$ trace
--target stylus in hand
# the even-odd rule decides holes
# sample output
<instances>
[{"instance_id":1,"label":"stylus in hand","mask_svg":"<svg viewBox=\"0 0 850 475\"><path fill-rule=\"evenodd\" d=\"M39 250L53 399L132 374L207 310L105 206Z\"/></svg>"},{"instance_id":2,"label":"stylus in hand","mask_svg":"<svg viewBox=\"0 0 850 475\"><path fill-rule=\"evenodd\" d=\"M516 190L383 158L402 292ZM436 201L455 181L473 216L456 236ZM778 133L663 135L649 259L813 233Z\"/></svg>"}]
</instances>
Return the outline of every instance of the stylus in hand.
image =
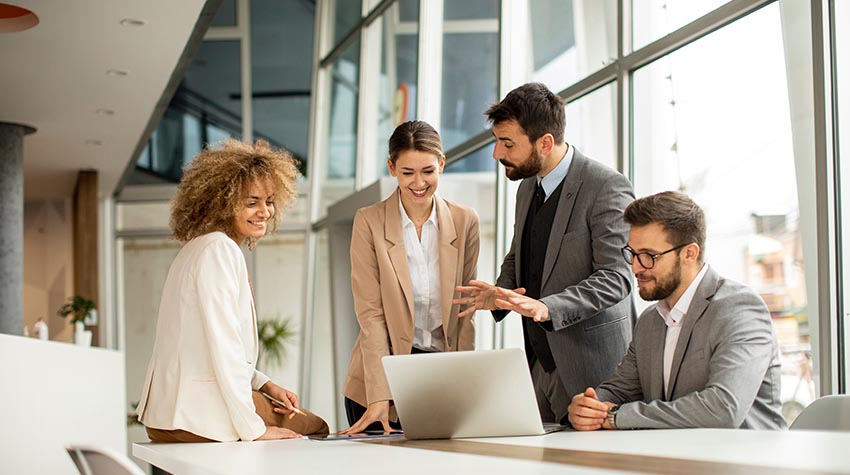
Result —
<instances>
[{"instance_id":1,"label":"stylus in hand","mask_svg":"<svg viewBox=\"0 0 850 475\"><path fill-rule=\"evenodd\" d=\"M261 394L274 403L281 407L286 408L286 405L281 401L264 392L261 392ZM301 410L296 407L293 406L291 410L295 413L298 414L303 414Z\"/></svg>"}]
</instances>

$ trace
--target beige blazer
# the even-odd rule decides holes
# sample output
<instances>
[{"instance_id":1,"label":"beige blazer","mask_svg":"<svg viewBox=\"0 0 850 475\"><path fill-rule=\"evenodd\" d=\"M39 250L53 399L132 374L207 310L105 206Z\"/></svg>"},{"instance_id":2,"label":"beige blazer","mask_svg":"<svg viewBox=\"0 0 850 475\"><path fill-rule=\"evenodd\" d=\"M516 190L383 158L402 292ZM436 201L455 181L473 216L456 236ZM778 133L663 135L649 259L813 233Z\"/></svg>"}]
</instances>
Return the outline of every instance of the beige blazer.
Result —
<instances>
[{"instance_id":1,"label":"beige blazer","mask_svg":"<svg viewBox=\"0 0 850 475\"><path fill-rule=\"evenodd\" d=\"M259 388L270 379L255 369L258 352L257 331L253 299L244 257L238 245L224 233L215 232L194 238L182 248L170 267L162 294L154 346L137 412L140 421L147 427L166 430L182 429L207 438L220 441L255 440L267 430L263 421L256 413L251 391Z\"/></svg>"},{"instance_id":2,"label":"beige blazer","mask_svg":"<svg viewBox=\"0 0 850 475\"><path fill-rule=\"evenodd\" d=\"M354 221L351 245L352 289L356 315L361 329L352 351L350 364L343 390L345 396L364 406L373 402L392 399L381 360L385 355L410 353L414 336L414 315L413 292L402 231L398 189L387 200L357 211ZM439 228L439 259L442 317L446 351L473 350L475 344L473 318L457 319L459 308L451 303L456 285L464 284L475 278L479 247L479 219L474 210L442 199L435 195Z\"/></svg>"}]
</instances>

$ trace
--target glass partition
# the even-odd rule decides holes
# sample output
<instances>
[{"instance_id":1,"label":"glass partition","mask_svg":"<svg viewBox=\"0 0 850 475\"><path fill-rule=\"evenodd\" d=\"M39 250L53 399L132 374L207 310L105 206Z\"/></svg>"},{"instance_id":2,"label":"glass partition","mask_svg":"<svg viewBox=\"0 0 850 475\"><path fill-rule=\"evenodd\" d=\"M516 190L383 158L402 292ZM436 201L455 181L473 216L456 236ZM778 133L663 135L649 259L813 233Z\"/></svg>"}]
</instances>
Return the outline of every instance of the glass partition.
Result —
<instances>
[{"instance_id":1,"label":"glass partition","mask_svg":"<svg viewBox=\"0 0 850 475\"><path fill-rule=\"evenodd\" d=\"M798 191L798 160L810 160L806 157L795 157L793 137L801 137L792 120L791 95L795 92L789 84L784 45L794 43L793 37L783 42L783 24L778 4L772 4L635 72L634 77L634 181L637 197L665 190L678 190L688 194L705 210L707 222L706 261L723 276L748 285L761 295L770 310L783 357L782 406L789 421L816 396L812 379L809 315L804 271L815 264L804 259ZM639 309L649 304L636 297Z\"/></svg>"},{"instance_id":2,"label":"glass partition","mask_svg":"<svg viewBox=\"0 0 850 475\"><path fill-rule=\"evenodd\" d=\"M633 49L637 50L644 46L693 21L728 2L730 0L632 0L632 15Z\"/></svg>"}]
</instances>

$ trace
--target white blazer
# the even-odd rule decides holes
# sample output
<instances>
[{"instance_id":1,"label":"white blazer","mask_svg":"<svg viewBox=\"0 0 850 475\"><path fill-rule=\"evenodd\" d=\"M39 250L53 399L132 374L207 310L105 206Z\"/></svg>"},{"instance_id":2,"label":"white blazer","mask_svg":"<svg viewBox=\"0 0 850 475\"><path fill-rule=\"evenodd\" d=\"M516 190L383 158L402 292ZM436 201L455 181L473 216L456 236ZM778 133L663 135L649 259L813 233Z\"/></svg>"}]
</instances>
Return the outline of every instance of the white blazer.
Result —
<instances>
[{"instance_id":1,"label":"white blazer","mask_svg":"<svg viewBox=\"0 0 850 475\"><path fill-rule=\"evenodd\" d=\"M137 412L140 421L147 427L166 430L182 429L207 438L220 441L254 440L266 431L265 422L256 414L251 391L259 388L270 379L255 369L258 352L257 330L253 299L244 257L238 245L223 232L214 232L193 239L184 245L170 267L162 294L154 346Z\"/></svg>"}]
</instances>

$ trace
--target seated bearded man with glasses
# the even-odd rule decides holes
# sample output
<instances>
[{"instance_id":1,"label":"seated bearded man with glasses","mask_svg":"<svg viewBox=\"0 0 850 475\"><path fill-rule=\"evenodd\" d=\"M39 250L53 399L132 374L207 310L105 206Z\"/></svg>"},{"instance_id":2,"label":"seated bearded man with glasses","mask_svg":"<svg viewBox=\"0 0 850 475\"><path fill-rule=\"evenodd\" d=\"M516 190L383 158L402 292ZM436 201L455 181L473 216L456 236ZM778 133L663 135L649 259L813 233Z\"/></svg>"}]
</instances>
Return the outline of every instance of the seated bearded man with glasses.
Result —
<instances>
[{"instance_id":1,"label":"seated bearded man with glasses","mask_svg":"<svg viewBox=\"0 0 850 475\"><path fill-rule=\"evenodd\" d=\"M743 285L724 278L704 262L706 229L703 211L686 195L676 192L663 192L636 200L625 209L624 216L630 227L628 245L623 248L623 255L635 275L641 299L658 302L642 313L634 329L633 337L626 354L610 379L573 397L568 409L569 422L578 430L658 428L722 428L783 429L787 426L780 410L780 366L777 341L768 309L758 294Z\"/></svg>"}]
</instances>

